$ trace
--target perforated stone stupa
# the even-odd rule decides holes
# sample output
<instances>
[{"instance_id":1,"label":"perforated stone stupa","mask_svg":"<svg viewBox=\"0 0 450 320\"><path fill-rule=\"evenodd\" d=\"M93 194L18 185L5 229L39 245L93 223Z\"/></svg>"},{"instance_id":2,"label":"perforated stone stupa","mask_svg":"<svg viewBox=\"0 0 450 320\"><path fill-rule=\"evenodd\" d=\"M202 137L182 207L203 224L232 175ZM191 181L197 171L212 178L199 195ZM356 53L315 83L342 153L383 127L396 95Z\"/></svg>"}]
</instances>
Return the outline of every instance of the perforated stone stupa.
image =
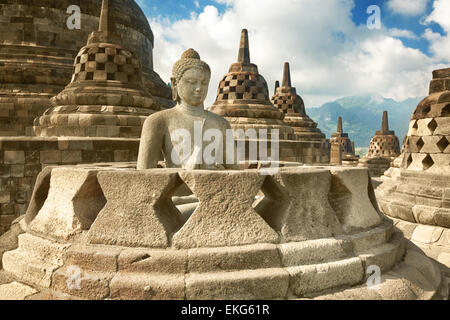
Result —
<instances>
[{"instance_id":1,"label":"perforated stone stupa","mask_svg":"<svg viewBox=\"0 0 450 320\"><path fill-rule=\"evenodd\" d=\"M132 166L80 166L53 169L42 174L50 178L50 189L38 197L21 222L24 233L19 236L17 249L4 253L2 261L4 270L0 277L0 299L9 297L13 289L16 299L173 299L181 300L228 299L258 300L263 299L428 299L442 297L443 286L439 268L420 252L405 250L402 234L394 230L392 224L378 213L367 170L354 168L296 168L282 169L273 176L262 175L258 170L218 171L159 169L139 171ZM190 217L181 214L170 199L185 184L199 200L199 205ZM382 272L380 285L368 289L366 269L373 265L379 266ZM74 265L81 271L80 284L72 285L69 278L74 272ZM260 192L264 195L255 201L255 197Z\"/></svg>"},{"instance_id":2,"label":"perforated stone stupa","mask_svg":"<svg viewBox=\"0 0 450 320\"><path fill-rule=\"evenodd\" d=\"M296 136L296 140L310 144L308 145L314 149L314 154L318 154L314 160L314 163L329 163L329 147L325 135L317 128L318 124L313 121L306 113L304 101L297 93L295 87L292 87L290 69L289 63L285 63L283 73L283 79L281 87L276 85L275 88L275 94L270 101L283 113L285 114L284 122L293 128ZM307 163L307 159L303 158L301 162Z\"/></svg>"},{"instance_id":3,"label":"perforated stone stupa","mask_svg":"<svg viewBox=\"0 0 450 320\"><path fill-rule=\"evenodd\" d=\"M450 69L434 70L430 88L430 95L420 102L411 118L408 135L404 143L402 155L393 163L397 166L389 169L383 178L385 182L376 190L380 206L384 213L395 219L397 226L404 231L405 235L430 256L440 262L444 271L449 277L450 257L450 138Z\"/></svg>"},{"instance_id":4,"label":"perforated stone stupa","mask_svg":"<svg viewBox=\"0 0 450 320\"><path fill-rule=\"evenodd\" d=\"M148 91L144 90L142 78L142 70L139 58L123 46L122 37L116 32L115 23L111 19L108 0L103 2L103 4L98 31L91 33L86 46L82 47L75 60L72 81L65 89L51 100L53 107L46 111L44 115L36 119L34 125L34 131L37 136L47 137L52 136L109 137L140 138L143 123L148 116L161 109Z\"/></svg>"},{"instance_id":5,"label":"perforated stone stupa","mask_svg":"<svg viewBox=\"0 0 450 320\"><path fill-rule=\"evenodd\" d=\"M352 166L357 166L359 161L359 157L355 156L355 150L354 143L350 139L348 133L344 133L343 128L343 124L342 117L338 117L338 123L337 132L333 134L330 140L331 148L331 160L330 160L332 164L340 164Z\"/></svg>"},{"instance_id":6,"label":"perforated stone stupa","mask_svg":"<svg viewBox=\"0 0 450 320\"><path fill-rule=\"evenodd\" d=\"M215 102L208 110L226 118L234 130L241 129L245 131L249 129L255 129L257 134L257 138L260 139L260 129L267 129L267 137L262 137L262 139L271 138L271 130L275 129L279 130L280 148L280 160L297 162L299 160L295 142L294 130L290 126L283 122L284 115L271 103L267 83L263 76L259 73L257 65L251 63L249 44L248 31L244 29L241 35L240 47L238 57L238 62L232 64L228 73L224 76L219 85L218 94ZM313 155L311 152L311 159Z\"/></svg>"},{"instance_id":7,"label":"perforated stone stupa","mask_svg":"<svg viewBox=\"0 0 450 320\"><path fill-rule=\"evenodd\" d=\"M14 0L1 2L0 21L1 28L0 37L0 136L22 136L26 134L26 128L32 126L34 118L42 115L49 105L49 99L59 93L70 82L73 68L73 60L79 49L86 44L86 40L90 32L98 28L99 15L102 1L98 0L73 2L69 0L45 1ZM124 46L133 49L142 63L145 86L162 106L172 106L170 90L153 69L153 49L154 37L147 19L137 4L132 0L111 0L112 16L117 25L119 34L123 35ZM81 8L81 28L70 30L66 22L71 15L66 9L75 4Z\"/></svg>"},{"instance_id":8,"label":"perforated stone stupa","mask_svg":"<svg viewBox=\"0 0 450 320\"><path fill-rule=\"evenodd\" d=\"M400 145L399 140L396 136L394 131L389 130L388 112L384 110L381 130L376 132L376 135L372 138L367 156L360 160L360 166L368 167L371 175L375 177L383 175L386 170L389 169L391 162L400 155Z\"/></svg>"}]
</instances>

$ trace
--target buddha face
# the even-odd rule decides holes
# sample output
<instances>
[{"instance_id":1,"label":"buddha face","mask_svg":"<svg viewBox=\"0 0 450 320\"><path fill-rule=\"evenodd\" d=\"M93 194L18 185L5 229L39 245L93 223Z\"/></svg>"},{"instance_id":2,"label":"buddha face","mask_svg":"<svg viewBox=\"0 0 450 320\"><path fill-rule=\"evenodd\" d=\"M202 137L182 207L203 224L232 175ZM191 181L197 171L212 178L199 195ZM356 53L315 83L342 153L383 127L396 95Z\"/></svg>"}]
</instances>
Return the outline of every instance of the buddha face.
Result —
<instances>
[{"instance_id":1,"label":"buddha face","mask_svg":"<svg viewBox=\"0 0 450 320\"><path fill-rule=\"evenodd\" d=\"M196 107L203 107L203 103L207 96L210 79L210 73L206 71L199 68L192 68L187 70L179 81L176 85L177 92L181 102L185 105Z\"/></svg>"}]
</instances>

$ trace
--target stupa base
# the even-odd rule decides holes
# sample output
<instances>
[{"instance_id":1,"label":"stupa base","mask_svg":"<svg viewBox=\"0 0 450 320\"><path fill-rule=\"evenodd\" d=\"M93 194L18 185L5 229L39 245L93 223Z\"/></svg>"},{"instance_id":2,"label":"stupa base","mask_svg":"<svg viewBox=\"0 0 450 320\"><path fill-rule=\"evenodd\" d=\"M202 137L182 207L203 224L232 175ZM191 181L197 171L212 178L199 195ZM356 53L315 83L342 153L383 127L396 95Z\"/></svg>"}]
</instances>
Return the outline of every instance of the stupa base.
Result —
<instances>
[{"instance_id":1,"label":"stupa base","mask_svg":"<svg viewBox=\"0 0 450 320\"><path fill-rule=\"evenodd\" d=\"M20 225L24 233L19 235L17 249L3 253L3 282L0 286L0 299L139 299L214 300L233 299L254 300L277 299L434 299L447 297L448 293L438 266L421 252L405 249L405 240L390 220L379 215L367 170L351 168L323 167L282 168L271 176L263 176L259 170L229 171L192 171L165 169L138 171L129 166L93 166L53 168L48 194L42 206L31 206ZM178 189L187 187L200 202L191 217L183 217L175 207L171 199Z\"/></svg>"}]
</instances>

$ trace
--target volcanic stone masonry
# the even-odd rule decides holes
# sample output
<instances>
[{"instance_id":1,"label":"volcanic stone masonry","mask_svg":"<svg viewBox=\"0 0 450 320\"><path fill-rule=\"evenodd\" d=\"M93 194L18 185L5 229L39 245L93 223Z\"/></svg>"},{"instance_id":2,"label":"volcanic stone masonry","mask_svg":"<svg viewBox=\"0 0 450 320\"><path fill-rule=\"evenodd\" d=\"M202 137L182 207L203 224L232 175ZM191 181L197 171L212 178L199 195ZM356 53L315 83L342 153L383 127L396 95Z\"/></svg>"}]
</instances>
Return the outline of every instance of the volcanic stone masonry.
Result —
<instances>
[{"instance_id":1,"label":"volcanic stone masonry","mask_svg":"<svg viewBox=\"0 0 450 320\"><path fill-rule=\"evenodd\" d=\"M378 177L383 175L385 171L389 169L392 161L400 155L400 145L399 140L396 136L394 131L389 130L388 112L384 110L381 130L376 132L376 135L372 138L367 156L360 160L359 166L364 167L368 167L370 173L372 177Z\"/></svg>"},{"instance_id":2,"label":"volcanic stone masonry","mask_svg":"<svg viewBox=\"0 0 450 320\"><path fill-rule=\"evenodd\" d=\"M342 117L338 117L338 125L337 132L333 134L330 140L331 148L330 163L336 165L357 166L359 161L359 157L355 155L355 148L354 143L349 139L349 135L343 131L343 124Z\"/></svg>"},{"instance_id":3,"label":"volcanic stone masonry","mask_svg":"<svg viewBox=\"0 0 450 320\"><path fill-rule=\"evenodd\" d=\"M102 0L82 1L73 1L67 0L49 1L6 0L0 2L0 74L0 136L25 136L26 128L31 126L35 117L40 116L49 107L49 99L61 91L71 80L74 59L80 47L84 46L89 33L97 28ZM153 46L154 38L147 19L141 10L133 0L111 0L111 14L124 41L124 46L134 50L142 64L146 88L156 97L161 106L171 106L171 91L153 70ZM82 9L81 30L69 30L66 23L70 15L66 11L72 4L76 4Z\"/></svg>"},{"instance_id":4,"label":"volcanic stone masonry","mask_svg":"<svg viewBox=\"0 0 450 320\"><path fill-rule=\"evenodd\" d=\"M0 299L174 299L178 300L233 299L259 300L270 299L438 299L447 296L439 268L419 251L405 249L403 236L393 228L393 224L379 214L367 170L356 168L283 168L274 176L263 175L258 170L220 171L161 169L138 171L133 166L85 166L58 168L46 172L51 187L42 192L20 223L24 233L18 236L18 248L4 253L2 260L4 271L0 278ZM186 217L176 210L171 198L182 185L187 185L200 202L192 216ZM380 266L382 272L380 285L368 288L366 269L372 265ZM80 284L70 282L75 266L81 271ZM255 197L260 191L265 195L255 201Z\"/></svg>"},{"instance_id":5,"label":"volcanic stone masonry","mask_svg":"<svg viewBox=\"0 0 450 320\"><path fill-rule=\"evenodd\" d=\"M50 2L47 7L36 7L29 4L20 6L20 1L9 1L1 4L3 27L9 30L29 26L39 36L41 28L53 28L56 41L54 47L43 40L28 43L21 38L4 40L0 47L0 59L4 59L0 68L0 77L13 77L0 85L3 89L7 87L21 88L21 84L30 91L22 92L4 91L4 95L0 94L2 101L18 101L33 109L33 113L19 119L13 114L8 114L4 121L20 122L23 127L31 125L33 117L38 116L35 127L30 127L28 131L38 137L0 137L0 234L8 230L13 220L24 213L31 198L34 184L40 171L47 166L70 165L85 163L136 161L142 124L146 117L160 108L162 100L152 95L143 85L142 74L147 83L152 72L151 55L153 44L153 36L144 15L133 1L103 1L100 23L85 13L82 17L83 31L96 22L98 30L90 35L87 46L83 47L74 60L73 47L85 33L67 30L65 11L69 5L69 1ZM83 13L100 12L97 1L90 2L83 1L81 8ZM34 96L33 90L47 93L44 98L29 105L24 96ZM0 126L6 130L5 135L24 134L23 130L10 130L7 124L0 122ZM9 103L0 105L10 110L16 110L17 105ZM69 80L72 69L72 82L61 92L57 94ZM48 92L48 81L57 81ZM140 56L135 56L126 46L132 47ZM7 54L13 47L17 55ZM48 53L49 58L42 60L43 53ZM48 97L56 95L51 104ZM20 19L31 21L17 24ZM62 13L60 6L68 4ZM71 67L66 60L71 60ZM50 107L44 114L43 110ZM0 36L7 37L2 32ZM20 55L26 51L26 56Z\"/></svg>"},{"instance_id":6,"label":"volcanic stone masonry","mask_svg":"<svg viewBox=\"0 0 450 320\"><path fill-rule=\"evenodd\" d=\"M420 102L411 118L408 135L405 141L402 154L393 164L397 165L388 170L382 178L385 182L377 189L377 195L381 209L385 214L393 218L397 225L412 242L430 256L439 262L444 273L450 278L450 118L450 69L434 70L430 88L430 95Z\"/></svg>"},{"instance_id":7,"label":"volcanic stone masonry","mask_svg":"<svg viewBox=\"0 0 450 320\"><path fill-rule=\"evenodd\" d=\"M289 63L285 63L283 73L283 77L282 86L280 87L278 81L275 86L275 94L270 101L285 115L284 122L293 128L296 136L296 139L304 144L304 150L314 149L313 153L316 155L312 163L330 163L329 155L330 151L328 142L325 135L316 127L319 125L307 116L303 100L297 93L295 87L292 87L290 69ZM303 163L309 163L308 154L300 155L301 159L298 160Z\"/></svg>"},{"instance_id":8,"label":"volcanic stone masonry","mask_svg":"<svg viewBox=\"0 0 450 320\"><path fill-rule=\"evenodd\" d=\"M238 58L238 62L232 64L228 72L220 82L216 102L208 109L211 111L223 117L228 120L233 130L241 129L245 131L249 129L255 129L257 134L256 140L261 141L271 138L271 130L275 129L279 129L280 149L279 159L282 161L293 162L301 162L302 157L308 163L314 163L316 158L321 156L320 150L315 150L310 146L304 146L299 141L295 141L295 136L293 128L283 122L284 114L277 109L270 101L268 87L266 81L263 76L259 74L258 68L255 64L251 63L249 45L248 31L244 29L241 34L241 38ZM238 141L244 140L247 145L251 139L247 137L243 138L236 135ZM267 138L260 136L260 129L267 129ZM248 145L246 150L249 150Z\"/></svg>"}]
</instances>

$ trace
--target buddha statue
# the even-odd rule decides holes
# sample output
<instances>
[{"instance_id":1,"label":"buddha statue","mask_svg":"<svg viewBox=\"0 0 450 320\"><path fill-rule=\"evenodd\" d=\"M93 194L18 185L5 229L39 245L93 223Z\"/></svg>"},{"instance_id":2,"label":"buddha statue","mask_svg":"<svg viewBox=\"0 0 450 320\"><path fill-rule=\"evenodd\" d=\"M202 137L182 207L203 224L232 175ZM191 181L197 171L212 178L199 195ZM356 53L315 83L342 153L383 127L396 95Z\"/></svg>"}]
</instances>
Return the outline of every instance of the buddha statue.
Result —
<instances>
[{"instance_id":1,"label":"buddha statue","mask_svg":"<svg viewBox=\"0 0 450 320\"><path fill-rule=\"evenodd\" d=\"M192 48L183 53L181 59L175 63L172 72L172 81L173 99L178 103L174 108L158 112L148 117L144 124L141 139L137 166L138 170L157 168L158 162L163 156L167 168L175 168L213 170L238 169L235 164L236 154L235 142L230 124L222 117L206 110L204 104L208 91L211 75L211 71L209 65L201 60L199 54Z\"/></svg>"}]
</instances>

